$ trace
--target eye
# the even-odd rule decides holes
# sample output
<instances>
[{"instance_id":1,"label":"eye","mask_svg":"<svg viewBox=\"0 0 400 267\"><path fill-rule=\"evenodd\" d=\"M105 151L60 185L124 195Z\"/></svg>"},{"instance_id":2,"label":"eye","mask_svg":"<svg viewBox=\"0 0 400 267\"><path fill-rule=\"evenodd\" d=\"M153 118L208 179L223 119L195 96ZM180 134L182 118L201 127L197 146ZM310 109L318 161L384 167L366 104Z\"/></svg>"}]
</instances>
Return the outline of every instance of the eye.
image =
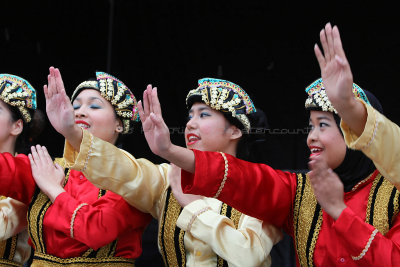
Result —
<instances>
[{"instance_id":1,"label":"eye","mask_svg":"<svg viewBox=\"0 0 400 267\"><path fill-rule=\"evenodd\" d=\"M80 108L82 106L78 104L74 104L73 107L74 110L76 110Z\"/></svg>"},{"instance_id":2,"label":"eye","mask_svg":"<svg viewBox=\"0 0 400 267\"><path fill-rule=\"evenodd\" d=\"M207 112L201 112L200 114L200 118L207 117L208 117L211 115Z\"/></svg>"},{"instance_id":3,"label":"eye","mask_svg":"<svg viewBox=\"0 0 400 267\"><path fill-rule=\"evenodd\" d=\"M320 129L321 128L329 127L330 125L329 124L324 122L320 122L319 125Z\"/></svg>"},{"instance_id":4,"label":"eye","mask_svg":"<svg viewBox=\"0 0 400 267\"><path fill-rule=\"evenodd\" d=\"M101 106L97 104L91 104L90 107L92 109L101 109Z\"/></svg>"}]
</instances>

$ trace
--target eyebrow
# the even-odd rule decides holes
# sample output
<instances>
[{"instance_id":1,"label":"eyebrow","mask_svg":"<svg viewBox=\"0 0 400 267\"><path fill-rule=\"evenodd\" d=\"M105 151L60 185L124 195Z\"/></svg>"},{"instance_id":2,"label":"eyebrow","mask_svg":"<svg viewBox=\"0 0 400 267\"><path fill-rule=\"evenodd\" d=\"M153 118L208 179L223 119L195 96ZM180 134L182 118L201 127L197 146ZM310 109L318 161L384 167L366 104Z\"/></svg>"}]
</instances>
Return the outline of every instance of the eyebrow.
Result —
<instances>
[{"instance_id":1,"label":"eyebrow","mask_svg":"<svg viewBox=\"0 0 400 267\"><path fill-rule=\"evenodd\" d=\"M89 97L89 100L92 101L97 99L98 100L102 102L103 104L103 102L102 98L98 97ZM82 99L78 97L74 100L78 101L82 101Z\"/></svg>"},{"instance_id":2,"label":"eyebrow","mask_svg":"<svg viewBox=\"0 0 400 267\"><path fill-rule=\"evenodd\" d=\"M201 107L197 109L199 110L197 111L201 111L207 110L211 109L208 107ZM189 111L189 114L194 112L193 108L192 107Z\"/></svg>"}]
</instances>

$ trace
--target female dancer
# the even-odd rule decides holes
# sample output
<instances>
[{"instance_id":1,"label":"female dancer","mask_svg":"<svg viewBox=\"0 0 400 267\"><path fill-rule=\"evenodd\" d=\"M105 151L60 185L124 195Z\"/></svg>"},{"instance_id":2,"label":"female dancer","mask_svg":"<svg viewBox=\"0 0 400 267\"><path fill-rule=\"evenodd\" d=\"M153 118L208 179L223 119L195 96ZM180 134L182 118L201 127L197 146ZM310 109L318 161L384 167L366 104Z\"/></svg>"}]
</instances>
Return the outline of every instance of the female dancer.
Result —
<instances>
[{"instance_id":1,"label":"female dancer","mask_svg":"<svg viewBox=\"0 0 400 267\"><path fill-rule=\"evenodd\" d=\"M92 185L85 177L82 172L61 168L66 166L64 159L58 160L56 166L48 155L43 154L40 146L39 152L32 146L32 155L28 156L20 154L15 157L9 154L0 154L0 193L17 199L29 205L28 218L28 226L31 244L35 250L32 266L60 266L64 265L83 266L134 266L134 261L141 253L141 237L144 229L152 217L137 210L124 201L121 197L109 191L101 190ZM96 79L83 82L77 88L73 96L74 102L75 123L113 146L117 141L119 135L130 132L133 122L138 115L135 111L136 101L130 90L121 81L110 75L102 72L96 74ZM49 87L53 87L55 82L54 76L60 75L58 69L50 68ZM37 190L38 185L43 191ZM47 93L47 85L44 92ZM81 127L75 130L81 131ZM66 176L64 181L64 172Z\"/></svg>"},{"instance_id":2,"label":"female dancer","mask_svg":"<svg viewBox=\"0 0 400 267\"><path fill-rule=\"evenodd\" d=\"M347 149L338 125L340 120L326 95L323 81L319 79L307 87L306 109L310 110L310 122L311 130L308 136L307 143L311 152L310 173L292 173L275 170L266 165L246 162L229 155L195 150L191 151L171 144L157 102L150 117L151 132L145 132L147 140L153 152L186 170L182 172L182 186L185 193L198 194L217 198L230 204L242 211L279 227L283 226L294 238L298 265L332 266L342 264L353 266L393 266L400 261L400 218L398 214L399 193L393 185L381 175L372 162L360 152ZM352 92L356 98L379 109L380 105L373 95L353 84ZM331 27L328 23L323 33L327 40L333 41ZM332 56L326 50L325 57Z\"/></svg>"},{"instance_id":3,"label":"female dancer","mask_svg":"<svg viewBox=\"0 0 400 267\"><path fill-rule=\"evenodd\" d=\"M0 153L9 153L11 156L22 152L26 146L33 130L40 134L43 123L39 116L35 116L36 112L36 92L29 82L22 78L14 75L6 74L0 74ZM0 265L15 266L21 266L29 259L31 252L30 246L28 244L28 233L26 229L27 224L26 215L28 207L23 203L17 200L0 195Z\"/></svg>"},{"instance_id":4,"label":"female dancer","mask_svg":"<svg viewBox=\"0 0 400 267\"><path fill-rule=\"evenodd\" d=\"M159 249L167 266L222 266L226 264L234 266L270 266L269 252L274 244L278 242L282 235L280 230L272 226L264 224L259 220L245 215L219 201L194 195L183 195L179 184L174 186L175 177L180 175L180 170L166 164L156 165L144 159L138 159L95 138L86 131L81 135L68 134L72 125L55 118L64 115L56 99L46 98L47 103L55 109L48 115L56 130L64 135L68 141L64 154L73 169L80 169L85 165L85 173L99 188L106 188L121 195L131 204L141 210L150 212L159 222ZM231 82L215 79L201 79L197 89L190 91L187 98L187 103L189 110L189 120L186 126L185 139L188 147L202 150L221 151L237 156L238 147L247 147L245 133L249 131L253 115L256 116L254 104L242 88ZM146 112L141 114L144 130L148 131L146 123L149 110L151 106L151 86L148 86L143 99ZM65 95L63 87L59 87L53 97ZM105 168L101 171L96 168L99 163Z\"/></svg>"}]
</instances>

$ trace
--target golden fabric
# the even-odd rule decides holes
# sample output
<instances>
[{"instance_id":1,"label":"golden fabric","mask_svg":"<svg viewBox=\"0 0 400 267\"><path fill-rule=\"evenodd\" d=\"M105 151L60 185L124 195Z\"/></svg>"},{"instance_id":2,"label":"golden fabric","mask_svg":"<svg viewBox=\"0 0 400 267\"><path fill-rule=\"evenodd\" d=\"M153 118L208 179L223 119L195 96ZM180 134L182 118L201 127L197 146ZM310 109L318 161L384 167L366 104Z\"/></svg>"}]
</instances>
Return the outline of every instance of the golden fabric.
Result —
<instances>
[{"instance_id":1,"label":"golden fabric","mask_svg":"<svg viewBox=\"0 0 400 267\"><path fill-rule=\"evenodd\" d=\"M400 190L400 147L397 145L400 139L400 128L372 107L360 101L365 107L367 111L367 121L362 134L358 137L342 120L341 126L345 139L347 145L351 148L363 151L370 159L372 159L376 167L384 177L395 185Z\"/></svg>"},{"instance_id":2,"label":"golden fabric","mask_svg":"<svg viewBox=\"0 0 400 267\"><path fill-rule=\"evenodd\" d=\"M182 225L178 223L180 219L185 222L189 222L193 212L190 207L198 205L211 205L212 211L207 211L194 221L191 233L184 234L177 232L178 239L178 247L171 241L164 249L161 244L168 240L160 240L159 241L159 251L175 251L170 254L182 253L182 249L179 245L184 244L186 259L186 266L202 265L211 266L217 266L217 254L231 264L240 266L242 261L248 266L267 266L271 264L269 253L273 245L281 239L282 235L281 230L263 227L262 221L244 215L240 216L234 211L232 216L239 219L237 231L233 221L219 213L221 209L221 202L215 199L204 199L190 203L179 215L178 207L167 210L171 213L165 213L165 206L169 204L167 197L169 182L168 174L169 170L169 164L156 165L145 159L137 159L128 153L94 136L91 142L91 134L83 129L83 139L78 154L67 141L64 150L64 156L67 166L73 169L81 170L85 167L84 174L93 184L100 188L110 190L124 197L126 201L141 211L150 213L155 218L159 219L159 240L165 224L171 228L169 234L164 234L165 238L171 238L174 224L173 219L178 214L177 226L184 230ZM180 259L175 258L176 266L181 266ZM168 262L173 261L166 256Z\"/></svg>"}]
</instances>

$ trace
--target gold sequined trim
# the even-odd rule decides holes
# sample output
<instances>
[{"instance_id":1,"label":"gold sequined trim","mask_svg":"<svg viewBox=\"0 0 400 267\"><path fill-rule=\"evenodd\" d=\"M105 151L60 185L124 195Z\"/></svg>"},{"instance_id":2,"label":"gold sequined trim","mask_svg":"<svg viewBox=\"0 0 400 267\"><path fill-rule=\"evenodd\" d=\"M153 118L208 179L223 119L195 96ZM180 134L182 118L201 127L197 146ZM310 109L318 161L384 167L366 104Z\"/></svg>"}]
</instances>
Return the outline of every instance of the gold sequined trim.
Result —
<instances>
[{"instance_id":1,"label":"gold sequined trim","mask_svg":"<svg viewBox=\"0 0 400 267\"><path fill-rule=\"evenodd\" d=\"M166 199L166 204L165 208L167 209L163 217L165 218L163 222L163 232L161 228L159 242L160 240L160 248L165 247L165 251L162 254L164 258L164 262L167 263L167 266L179 266L177 257L177 253L174 239L175 235L176 223L182 209L178 202L169 188L170 195L168 199ZM184 236L184 232L182 229L179 233L180 241L179 242L180 252L184 251L184 244L183 240ZM182 254L182 267L186 266L185 259L185 254Z\"/></svg>"},{"instance_id":2,"label":"gold sequined trim","mask_svg":"<svg viewBox=\"0 0 400 267\"><path fill-rule=\"evenodd\" d=\"M197 217L201 215L203 213L207 211L212 210L209 206L205 207L199 210L193 214L187 226L187 231L190 232L192 225Z\"/></svg>"},{"instance_id":3,"label":"gold sequined trim","mask_svg":"<svg viewBox=\"0 0 400 267\"><path fill-rule=\"evenodd\" d=\"M42 253L35 252L33 262L31 266L34 267L50 267L63 266L67 265L71 267L79 266L92 267L90 266L97 267L107 267L111 266L120 267L133 267L135 261L132 259L130 259L119 257L91 258L78 257L62 259L54 256Z\"/></svg>"},{"instance_id":4,"label":"gold sequined trim","mask_svg":"<svg viewBox=\"0 0 400 267\"><path fill-rule=\"evenodd\" d=\"M0 259L0 266L7 267L7 266L18 267L22 267L23 265L19 263L9 260L5 259Z\"/></svg>"},{"instance_id":5,"label":"gold sequined trim","mask_svg":"<svg viewBox=\"0 0 400 267\"><path fill-rule=\"evenodd\" d=\"M298 254L299 261L301 266L313 266L313 257L316 243L322 223L322 208L316 215L317 209L317 201L314 194L307 174L305 177L305 184L303 174L297 174L297 184L294 211L294 223L295 243ZM311 244L307 254L307 243L310 237L311 239ZM317 220L314 226L313 225L314 216L317 216Z\"/></svg>"},{"instance_id":6,"label":"gold sequined trim","mask_svg":"<svg viewBox=\"0 0 400 267\"><path fill-rule=\"evenodd\" d=\"M362 149L364 149L370 146L373 141L375 138L378 127L379 122L378 122L375 109L373 109L373 112L375 120L374 128L373 130L373 134L370 140L369 141Z\"/></svg>"},{"instance_id":7,"label":"gold sequined trim","mask_svg":"<svg viewBox=\"0 0 400 267\"><path fill-rule=\"evenodd\" d=\"M226 157L225 153L221 152L219 152L222 156L224 160L224 169L225 167L224 175L223 179L217 192L214 197L214 198L218 198L224 187L225 183L227 179L228 173L228 167L229 169L228 161Z\"/></svg>"}]
</instances>

